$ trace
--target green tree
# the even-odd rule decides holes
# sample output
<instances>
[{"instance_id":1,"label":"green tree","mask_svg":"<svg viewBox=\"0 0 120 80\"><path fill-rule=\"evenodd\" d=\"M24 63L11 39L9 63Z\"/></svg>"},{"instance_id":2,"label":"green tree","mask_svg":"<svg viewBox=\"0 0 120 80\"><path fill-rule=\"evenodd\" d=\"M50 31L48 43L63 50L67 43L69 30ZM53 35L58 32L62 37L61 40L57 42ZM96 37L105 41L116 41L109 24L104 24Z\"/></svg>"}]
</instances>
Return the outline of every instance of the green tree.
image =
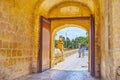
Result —
<instances>
[{"instance_id":1,"label":"green tree","mask_svg":"<svg viewBox=\"0 0 120 80\"><path fill-rule=\"evenodd\" d=\"M64 36L63 39L64 45L63 45L65 49L66 47L66 41Z\"/></svg>"},{"instance_id":2,"label":"green tree","mask_svg":"<svg viewBox=\"0 0 120 80\"><path fill-rule=\"evenodd\" d=\"M58 41L59 40L55 40L55 48L59 48L57 47Z\"/></svg>"},{"instance_id":3,"label":"green tree","mask_svg":"<svg viewBox=\"0 0 120 80\"><path fill-rule=\"evenodd\" d=\"M71 44L70 45L70 40L68 36L66 42L66 47L69 48L69 47Z\"/></svg>"},{"instance_id":4,"label":"green tree","mask_svg":"<svg viewBox=\"0 0 120 80\"><path fill-rule=\"evenodd\" d=\"M70 38L68 36L66 41L65 37L63 37L64 47L64 48L68 48L73 49L78 48L78 43L82 44L83 45L88 45L88 36L84 37L82 36L78 36L80 37L76 37L75 39L70 40ZM55 40L55 46L57 49L57 46L58 40Z\"/></svg>"},{"instance_id":5,"label":"green tree","mask_svg":"<svg viewBox=\"0 0 120 80\"><path fill-rule=\"evenodd\" d=\"M83 45L89 44L88 43L88 36L86 37L81 36L79 37L78 37L74 40L79 40L77 41Z\"/></svg>"}]
</instances>

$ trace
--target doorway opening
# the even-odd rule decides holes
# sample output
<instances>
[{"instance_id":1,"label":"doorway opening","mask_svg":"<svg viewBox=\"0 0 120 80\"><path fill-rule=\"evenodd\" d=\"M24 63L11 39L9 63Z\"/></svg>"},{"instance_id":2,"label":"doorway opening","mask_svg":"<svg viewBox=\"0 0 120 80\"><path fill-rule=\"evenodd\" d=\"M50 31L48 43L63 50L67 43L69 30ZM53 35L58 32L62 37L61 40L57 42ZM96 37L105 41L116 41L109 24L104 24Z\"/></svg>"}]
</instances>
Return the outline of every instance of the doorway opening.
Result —
<instances>
[{"instance_id":1,"label":"doorway opening","mask_svg":"<svg viewBox=\"0 0 120 80\"><path fill-rule=\"evenodd\" d=\"M52 69L62 70L73 71L80 71L84 70L88 71L88 60L89 62L88 55L89 57L88 53L89 55L88 50L88 32L84 30L74 26L69 26L56 32L56 35L54 41L54 48L55 50L53 54L54 56L54 67ZM62 57L62 53L60 49L59 48L60 35L61 37L62 35L63 49L64 60L61 59L63 59ZM79 49L80 50L83 49L83 52L79 53Z\"/></svg>"},{"instance_id":2,"label":"doorway opening","mask_svg":"<svg viewBox=\"0 0 120 80\"><path fill-rule=\"evenodd\" d=\"M55 31L59 30L61 28L58 25L63 25L67 23L74 24L82 25L83 26L87 26L88 28L89 40L90 46L89 44L89 49L90 55L89 53L90 58L88 59L90 59L88 63L89 63L89 68L90 68L89 70L92 76L95 76L95 31L94 22L94 18L91 14L91 16L85 17L68 17L62 18L64 17L56 18L47 18L49 19L42 17L40 19L41 24L40 27L39 42L40 43L39 46L38 63L38 68L40 69L37 69L41 72L48 69L52 67L52 59L53 55L52 54L54 50L53 46L56 46L54 45L53 45L54 39L53 39L56 34L55 35ZM65 46L68 48L68 45ZM85 24L86 22L87 24L87 25ZM57 21L57 24L56 23Z\"/></svg>"}]
</instances>

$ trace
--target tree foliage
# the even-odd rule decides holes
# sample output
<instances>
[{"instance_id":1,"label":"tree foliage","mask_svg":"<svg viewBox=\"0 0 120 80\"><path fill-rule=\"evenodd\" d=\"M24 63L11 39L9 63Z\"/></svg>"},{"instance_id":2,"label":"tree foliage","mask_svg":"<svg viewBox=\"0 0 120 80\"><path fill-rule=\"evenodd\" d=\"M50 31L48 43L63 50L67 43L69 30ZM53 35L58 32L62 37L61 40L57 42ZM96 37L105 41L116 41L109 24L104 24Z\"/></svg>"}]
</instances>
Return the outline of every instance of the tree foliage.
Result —
<instances>
[{"instance_id":1,"label":"tree foliage","mask_svg":"<svg viewBox=\"0 0 120 80\"><path fill-rule=\"evenodd\" d=\"M66 40L65 37L63 37L64 47L65 48L69 48L73 49L78 48L78 43L80 43L82 45L88 45L88 36L84 37L82 36L78 36L80 37L76 37L75 39L70 40L70 38L68 36ZM57 49L57 44L58 40L55 40L55 46Z\"/></svg>"}]
</instances>

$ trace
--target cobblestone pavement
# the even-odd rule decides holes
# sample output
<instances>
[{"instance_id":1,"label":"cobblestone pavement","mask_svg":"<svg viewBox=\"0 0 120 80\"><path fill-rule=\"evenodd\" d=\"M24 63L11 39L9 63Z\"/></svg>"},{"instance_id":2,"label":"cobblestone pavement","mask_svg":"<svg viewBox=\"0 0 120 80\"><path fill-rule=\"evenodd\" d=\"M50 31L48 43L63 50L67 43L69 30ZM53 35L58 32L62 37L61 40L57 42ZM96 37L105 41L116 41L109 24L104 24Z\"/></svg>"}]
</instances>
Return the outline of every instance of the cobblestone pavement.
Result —
<instances>
[{"instance_id":1,"label":"cobblestone pavement","mask_svg":"<svg viewBox=\"0 0 120 80\"><path fill-rule=\"evenodd\" d=\"M53 68L49 70L45 71L44 72L33 75L32 76L27 78L27 80L97 80L92 78L87 70L88 69L87 65L88 67L87 60L88 62L87 57L86 55L84 58L78 58L78 54L75 54L71 56L65 59L66 60L58 64Z\"/></svg>"}]
</instances>

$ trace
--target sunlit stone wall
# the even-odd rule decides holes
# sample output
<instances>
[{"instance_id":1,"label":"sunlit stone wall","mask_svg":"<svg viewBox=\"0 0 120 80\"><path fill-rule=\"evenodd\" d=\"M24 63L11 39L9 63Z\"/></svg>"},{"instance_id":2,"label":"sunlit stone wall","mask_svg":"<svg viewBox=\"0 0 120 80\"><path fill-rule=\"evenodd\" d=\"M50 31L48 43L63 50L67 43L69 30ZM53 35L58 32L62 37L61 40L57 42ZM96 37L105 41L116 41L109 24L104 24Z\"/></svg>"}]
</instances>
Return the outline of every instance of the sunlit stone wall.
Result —
<instances>
[{"instance_id":1,"label":"sunlit stone wall","mask_svg":"<svg viewBox=\"0 0 120 80\"><path fill-rule=\"evenodd\" d=\"M24 75L28 74L32 72L32 67L33 63L32 63L34 55L33 41L33 34L32 17L32 13L33 7L35 3L35 1L30 0L32 1L27 0L0 0L0 78L5 76L7 78L11 77L12 78L16 78L21 76ZM5 72L3 73L1 75L1 72ZM28 2L28 1L29 1L29 5ZM0 80L2 80L1 78ZM10 80L9 78L8 80Z\"/></svg>"},{"instance_id":2,"label":"sunlit stone wall","mask_svg":"<svg viewBox=\"0 0 120 80\"><path fill-rule=\"evenodd\" d=\"M120 8L120 0L101 0L101 50L102 54L101 59L101 72L102 80L119 80L120 78L117 78L117 69L119 65L120 67L120 53L119 55L120 49L120 41L119 43L120 39L119 41L120 35L120 26L119 28L120 23L118 21L120 20L119 16L120 18L120 12L119 14Z\"/></svg>"},{"instance_id":3,"label":"sunlit stone wall","mask_svg":"<svg viewBox=\"0 0 120 80\"><path fill-rule=\"evenodd\" d=\"M19 77L23 75L29 74L32 70L36 69L37 71L37 63L38 43L39 23L39 16L42 14L39 12L43 12L41 13L47 16L44 17L54 17L61 16L63 17L68 13L63 11L66 9L69 11L71 9L76 12L75 14L71 13L69 13L68 17L72 15L76 16L75 15L80 16L82 13L79 15L78 12L80 12L80 7L79 9L78 3L76 6L76 2L80 2L83 3L89 7L95 17L96 22L97 21L96 25L99 25L97 29L96 44L96 64L101 62L101 75L103 80L116 80L116 71L118 66L120 66L120 53L119 55L120 49L120 40L119 42L120 36L120 26L119 28L120 22L119 24L120 18L120 0L70 0L72 1L76 1L74 4L74 8L72 4L69 7L69 2L67 6L65 5L59 7L58 6L59 10L65 14L59 13L61 14L54 12L54 11L58 11L55 5L57 5L62 2L66 1L68 0L56 0L49 2L49 0L44 0L43 5L39 5L41 4L43 0L0 0L0 71L5 73L1 75L0 76L6 76L10 75L10 77L15 78ZM81 7L82 9L86 9L87 11L85 15L91 14L87 12L90 10ZM99 13L97 10L100 9L100 11L100 15L94 13ZM100 54L101 52L101 59L98 58L100 58L98 54ZM54 8L53 13L49 11L52 11L53 7ZM99 67L96 67L96 72L98 68ZM97 18L100 17L100 20ZM93 5L96 4L96 6ZM97 6L101 5L100 6L100 7Z\"/></svg>"}]
</instances>

